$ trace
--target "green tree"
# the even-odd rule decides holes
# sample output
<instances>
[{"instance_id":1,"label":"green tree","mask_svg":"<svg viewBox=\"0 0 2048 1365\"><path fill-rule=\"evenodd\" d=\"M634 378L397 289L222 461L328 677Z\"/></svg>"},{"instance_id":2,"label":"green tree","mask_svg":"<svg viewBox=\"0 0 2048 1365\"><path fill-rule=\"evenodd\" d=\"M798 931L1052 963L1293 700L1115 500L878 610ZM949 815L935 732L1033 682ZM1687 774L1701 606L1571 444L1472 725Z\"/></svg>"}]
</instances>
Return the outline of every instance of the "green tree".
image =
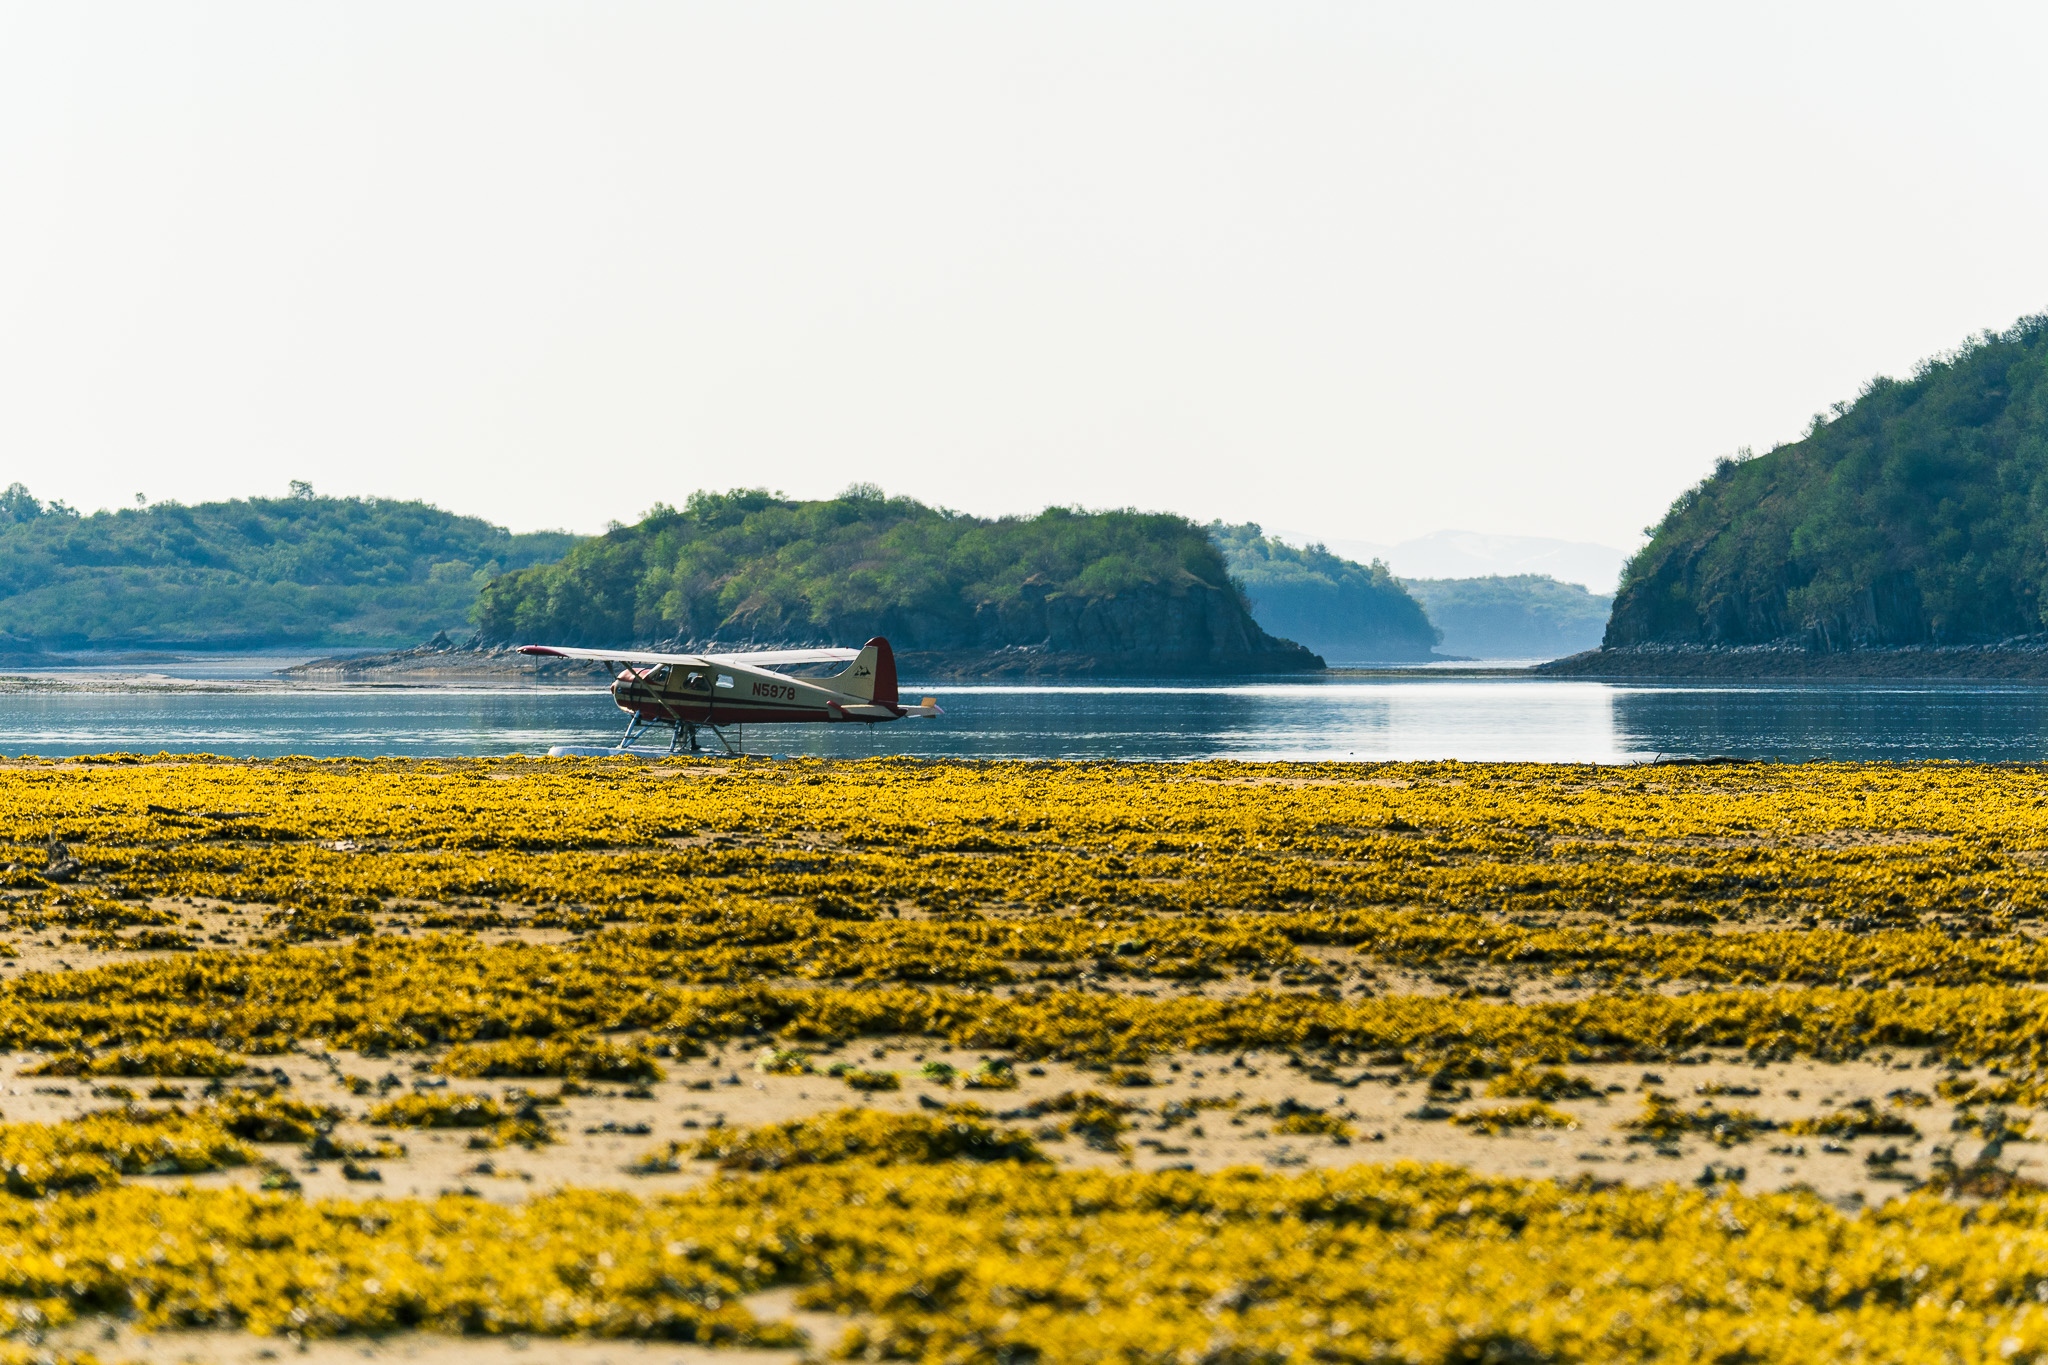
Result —
<instances>
[{"instance_id":1,"label":"green tree","mask_svg":"<svg viewBox=\"0 0 2048 1365\"><path fill-rule=\"evenodd\" d=\"M481 583L502 569L559 557L577 538L557 531L522 535L417 502L299 496L183 506L170 502L81 516L59 503L43 504L18 482L0 493L0 633L58 648L155 646L384 645L415 642L440 628L461 626Z\"/></svg>"}]
</instances>

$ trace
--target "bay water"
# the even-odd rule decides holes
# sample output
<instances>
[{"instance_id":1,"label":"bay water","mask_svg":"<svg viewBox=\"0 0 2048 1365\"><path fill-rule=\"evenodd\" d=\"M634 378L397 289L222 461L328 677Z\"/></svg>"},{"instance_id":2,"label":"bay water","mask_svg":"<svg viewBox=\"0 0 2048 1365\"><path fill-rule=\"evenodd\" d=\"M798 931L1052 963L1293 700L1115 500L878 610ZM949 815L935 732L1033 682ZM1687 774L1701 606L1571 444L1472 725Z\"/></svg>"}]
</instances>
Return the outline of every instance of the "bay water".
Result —
<instances>
[{"instance_id":1,"label":"bay water","mask_svg":"<svg viewBox=\"0 0 2048 1365\"><path fill-rule=\"evenodd\" d=\"M1174 760L1209 758L1317 760L1445 759L1618 763L1689 755L1776 759L2033 760L2048 757L2048 688L2015 684L1897 683L1632 685L1540 679L1517 673L1431 677L1411 674L1282 680L996 684L905 683L906 696L937 695L946 715L883 725L752 725L743 732L748 753L785 755ZM613 745L624 720L598 686L401 686L377 684L288 685L273 675L293 658L217 656L0 678L0 754L209 752L232 755L539 755L554 745Z\"/></svg>"}]
</instances>

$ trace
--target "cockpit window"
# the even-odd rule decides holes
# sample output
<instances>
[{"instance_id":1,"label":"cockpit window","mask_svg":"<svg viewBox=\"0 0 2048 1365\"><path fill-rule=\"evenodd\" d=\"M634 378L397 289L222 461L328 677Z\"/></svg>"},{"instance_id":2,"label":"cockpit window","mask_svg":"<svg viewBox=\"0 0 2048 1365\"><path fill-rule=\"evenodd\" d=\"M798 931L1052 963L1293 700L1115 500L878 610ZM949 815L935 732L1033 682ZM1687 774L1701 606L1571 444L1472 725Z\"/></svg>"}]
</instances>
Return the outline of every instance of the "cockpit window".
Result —
<instances>
[{"instance_id":1,"label":"cockpit window","mask_svg":"<svg viewBox=\"0 0 2048 1365\"><path fill-rule=\"evenodd\" d=\"M735 687L735 680L729 675L718 675L716 679L716 687L723 689L731 689Z\"/></svg>"}]
</instances>

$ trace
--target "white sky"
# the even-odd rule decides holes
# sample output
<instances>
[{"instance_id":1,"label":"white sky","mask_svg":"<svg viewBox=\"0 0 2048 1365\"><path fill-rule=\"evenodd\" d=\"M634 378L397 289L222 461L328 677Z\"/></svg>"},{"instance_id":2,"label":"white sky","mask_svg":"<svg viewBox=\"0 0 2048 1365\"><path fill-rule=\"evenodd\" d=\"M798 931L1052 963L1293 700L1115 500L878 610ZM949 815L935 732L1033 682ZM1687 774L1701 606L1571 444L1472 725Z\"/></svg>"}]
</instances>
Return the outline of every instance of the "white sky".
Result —
<instances>
[{"instance_id":1,"label":"white sky","mask_svg":"<svg viewBox=\"0 0 2048 1365\"><path fill-rule=\"evenodd\" d=\"M1660 6L1107 3L759 4L68 4L0 3L0 477L84 507L281 492L296 477L326 492L417 496L515 526L590 530L696 488L761 485L822 497L859 478L976 513L1127 504L1260 522L1334 540L1398 540L1447 526L1628 545L1719 453L1796 438L1811 413L1972 333L2048 307L2047 10L2037 6Z\"/></svg>"}]
</instances>

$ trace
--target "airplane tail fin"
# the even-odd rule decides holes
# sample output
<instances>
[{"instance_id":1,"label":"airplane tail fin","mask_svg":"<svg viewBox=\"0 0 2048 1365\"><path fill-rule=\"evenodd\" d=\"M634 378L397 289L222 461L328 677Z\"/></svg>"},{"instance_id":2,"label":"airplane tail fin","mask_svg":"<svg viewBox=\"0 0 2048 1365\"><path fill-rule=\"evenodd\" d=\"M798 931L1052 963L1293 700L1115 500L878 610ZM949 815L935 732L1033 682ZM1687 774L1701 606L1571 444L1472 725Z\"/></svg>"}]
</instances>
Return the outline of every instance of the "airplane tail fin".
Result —
<instances>
[{"instance_id":1,"label":"airplane tail fin","mask_svg":"<svg viewBox=\"0 0 2048 1365\"><path fill-rule=\"evenodd\" d=\"M843 671L827 680L839 691L872 703L892 707L899 704L896 667L889 641L882 637L876 637L869 640L854 661Z\"/></svg>"}]
</instances>

